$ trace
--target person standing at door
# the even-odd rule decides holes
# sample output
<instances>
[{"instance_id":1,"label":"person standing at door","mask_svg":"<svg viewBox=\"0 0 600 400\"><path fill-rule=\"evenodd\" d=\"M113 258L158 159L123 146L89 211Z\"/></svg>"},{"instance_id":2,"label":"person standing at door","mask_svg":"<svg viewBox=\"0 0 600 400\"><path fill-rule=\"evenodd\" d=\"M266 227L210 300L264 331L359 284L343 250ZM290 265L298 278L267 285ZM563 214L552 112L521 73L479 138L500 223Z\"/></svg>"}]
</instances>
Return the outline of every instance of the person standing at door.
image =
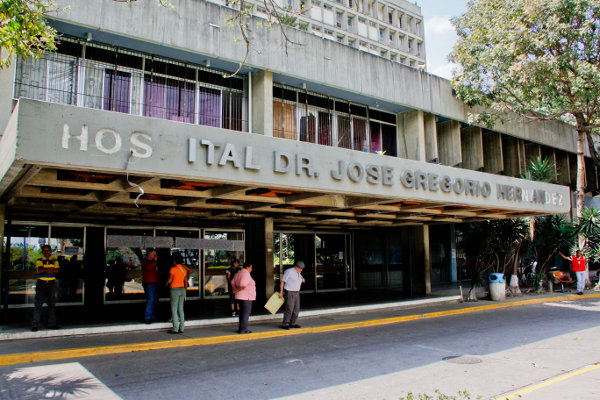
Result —
<instances>
[{"instance_id":1,"label":"person standing at door","mask_svg":"<svg viewBox=\"0 0 600 400\"><path fill-rule=\"evenodd\" d=\"M238 316L240 312L240 304L236 301L235 294L232 287L232 281L237 273L240 272L239 263L239 259L233 259L230 264L230 267L226 270L226 274L228 289L228 293L230 301L231 307L231 316Z\"/></svg>"},{"instance_id":2,"label":"person standing at door","mask_svg":"<svg viewBox=\"0 0 600 400\"><path fill-rule=\"evenodd\" d=\"M232 288L235 294L235 298L240 305L241 311L240 310L238 333L242 334L251 333L248 329L248 321L251 313L253 301L256 299L256 287L255 282L251 276L253 265L249 262L245 262L242 270L241 270L236 274L231 282Z\"/></svg>"},{"instance_id":3,"label":"person standing at door","mask_svg":"<svg viewBox=\"0 0 600 400\"><path fill-rule=\"evenodd\" d=\"M158 300L159 282L160 276L158 268L158 258L156 250L151 249L143 259L141 264L143 275L143 286L146 296L146 303L144 320L148 325L156 320L155 309Z\"/></svg>"},{"instance_id":4,"label":"person standing at door","mask_svg":"<svg viewBox=\"0 0 600 400\"><path fill-rule=\"evenodd\" d=\"M294 266L285 271L281 280L279 297L284 299L284 290L285 292L285 302L284 317L282 325L282 329L299 328L302 327L296 323L300 309L300 298L299 293L301 286L305 281L301 274L301 273L305 266L304 261L295 261Z\"/></svg>"},{"instance_id":5,"label":"person standing at door","mask_svg":"<svg viewBox=\"0 0 600 400\"><path fill-rule=\"evenodd\" d=\"M37 275L35 301L32 326L31 330L34 332L38 330L43 304L47 302L48 308L48 329L58 329L55 310L56 300L56 276L59 271L59 264L56 258L52 257L52 248L48 245L43 245L41 249L43 257L36 261Z\"/></svg>"},{"instance_id":6,"label":"person standing at door","mask_svg":"<svg viewBox=\"0 0 600 400\"><path fill-rule=\"evenodd\" d=\"M173 267L171 268L169 278L167 284L170 285L170 294L172 317L172 329L168 332L174 334L184 333L184 324L185 320L184 313L184 302L186 293L188 272L188 268L183 265L183 256L179 253L175 253L173 257Z\"/></svg>"},{"instance_id":7,"label":"person standing at door","mask_svg":"<svg viewBox=\"0 0 600 400\"><path fill-rule=\"evenodd\" d=\"M586 261L585 256L581 255L580 250L576 250L575 255L567 257L561 252L558 253L565 259L571 261L572 265L570 269L576 273L577 287L578 295L582 295L585 288L585 282L586 278L585 274L586 270Z\"/></svg>"}]
</instances>

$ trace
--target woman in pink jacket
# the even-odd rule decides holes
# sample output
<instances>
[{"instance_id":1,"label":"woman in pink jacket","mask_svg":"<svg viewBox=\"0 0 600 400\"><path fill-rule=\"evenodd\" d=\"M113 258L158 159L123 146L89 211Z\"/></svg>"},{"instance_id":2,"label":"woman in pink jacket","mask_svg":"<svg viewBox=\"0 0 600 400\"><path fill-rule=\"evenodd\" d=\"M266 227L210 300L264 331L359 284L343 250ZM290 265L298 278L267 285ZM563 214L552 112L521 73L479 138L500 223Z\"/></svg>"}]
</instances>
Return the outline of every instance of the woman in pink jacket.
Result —
<instances>
[{"instance_id":1,"label":"woman in pink jacket","mask_svg":"<svg viewBox=\"0 0 600 400\"><path fill-rule=\"evenodd\" d=\"M256 288L255 281L251 278L252 267L252 263L245 262L242 270L235 275L231 282L233 290L235 294L235 299L239 301L240 307L239 324L238 333L252 333L247 327L249 317L252 309L252 303L256 298Z\"/></svg>"}]
</instances>

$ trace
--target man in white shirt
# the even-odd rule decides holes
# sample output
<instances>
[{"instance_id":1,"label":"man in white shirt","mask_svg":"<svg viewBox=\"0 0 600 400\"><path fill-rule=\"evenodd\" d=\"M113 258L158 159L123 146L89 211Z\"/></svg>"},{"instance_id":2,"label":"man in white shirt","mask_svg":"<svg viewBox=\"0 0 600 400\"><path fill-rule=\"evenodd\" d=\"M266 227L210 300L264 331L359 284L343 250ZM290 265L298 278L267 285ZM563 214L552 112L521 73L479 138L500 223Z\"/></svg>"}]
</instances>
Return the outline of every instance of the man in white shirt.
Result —
<instances>
[{"instance_id":1,"label":"man in white shirt","mask_svg":"<svg viewBox=\"0 0 600 400\"><path fill-rule=\"evenodd\" d=\"M300 261L295 261L293 268L289 268L285 271L281 280L279 297L283 298L285 289L285 296L286 300L285 304L284 317L282 327L283 329L300 328L301 326L296 323L299 314L300 306L300 300L299 293L301 285L306 280L302 277L301 273L305 266L304 262Z\"/></svg>"}]
</instances>

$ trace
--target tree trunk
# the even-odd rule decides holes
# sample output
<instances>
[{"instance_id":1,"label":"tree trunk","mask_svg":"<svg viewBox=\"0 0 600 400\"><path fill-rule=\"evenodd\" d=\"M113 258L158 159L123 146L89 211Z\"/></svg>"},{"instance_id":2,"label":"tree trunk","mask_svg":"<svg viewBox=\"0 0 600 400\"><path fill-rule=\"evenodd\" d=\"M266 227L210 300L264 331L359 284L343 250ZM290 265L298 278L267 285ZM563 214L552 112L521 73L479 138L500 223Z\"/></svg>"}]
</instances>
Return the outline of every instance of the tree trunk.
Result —
<instances>
[{"instance_id":1,"label":"tree trunk","mask_svg":"<svg viewBox=\"0 0 600 400\"><path fill-rule=\"evenodd\" d=\"M520 243L515 251L513 263L513 271L512 275L510 279L510 286L509 286L511 293L516 294L521 294L520 287L519 289L518 269L519 253L521 245Z\"/></svg>"},{"instance_id":2,"label":"tree trunk","mask_svg":"<svg viewBox=\"0 0 600 400\"><path fill-rule=\"evenodd\" d=\"M578 132L577 141L577 172L576 195L577 217L577 223L582 216L584 207L584 196L586 184L586 173L584 153L586 134L587 129L584 125L580 124L578 119L577 134ZM582 250L585 242L584 236L580 233L578 236L578 249ZM586 282L589 282L589 273L586 267Z\"/></svg>"}]
</instances>

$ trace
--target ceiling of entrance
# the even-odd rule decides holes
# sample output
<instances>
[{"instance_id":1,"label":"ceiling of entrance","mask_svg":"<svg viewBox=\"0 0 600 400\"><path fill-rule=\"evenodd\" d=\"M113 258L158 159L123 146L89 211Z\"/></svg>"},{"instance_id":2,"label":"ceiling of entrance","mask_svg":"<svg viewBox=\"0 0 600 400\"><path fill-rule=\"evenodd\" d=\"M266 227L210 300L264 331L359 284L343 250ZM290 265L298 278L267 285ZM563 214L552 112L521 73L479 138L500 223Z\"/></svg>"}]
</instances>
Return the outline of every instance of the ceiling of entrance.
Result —
<instances>
[{"instance_id":1,"label":"ceiling of entrance","mask_svg":"<svg viewBox=\"0 0 600 400\"><path fill-rule=\"evenodd\" d=\"M273 217L276 228L283 229L362 229L370 227L388 227L412 225L470 222L480 220L532 215L508 210L475 208L462 205L418 202L387 197L360 197L327 193L284 190L280 188L222 184L214 182L173 179L155 176L141 176L76 170L54 169L29 164L1 200L9 206L9 217L14 220L35 220L119 225L222 226L241 226L247 218Z\"/></svg>"}]
</instances>

